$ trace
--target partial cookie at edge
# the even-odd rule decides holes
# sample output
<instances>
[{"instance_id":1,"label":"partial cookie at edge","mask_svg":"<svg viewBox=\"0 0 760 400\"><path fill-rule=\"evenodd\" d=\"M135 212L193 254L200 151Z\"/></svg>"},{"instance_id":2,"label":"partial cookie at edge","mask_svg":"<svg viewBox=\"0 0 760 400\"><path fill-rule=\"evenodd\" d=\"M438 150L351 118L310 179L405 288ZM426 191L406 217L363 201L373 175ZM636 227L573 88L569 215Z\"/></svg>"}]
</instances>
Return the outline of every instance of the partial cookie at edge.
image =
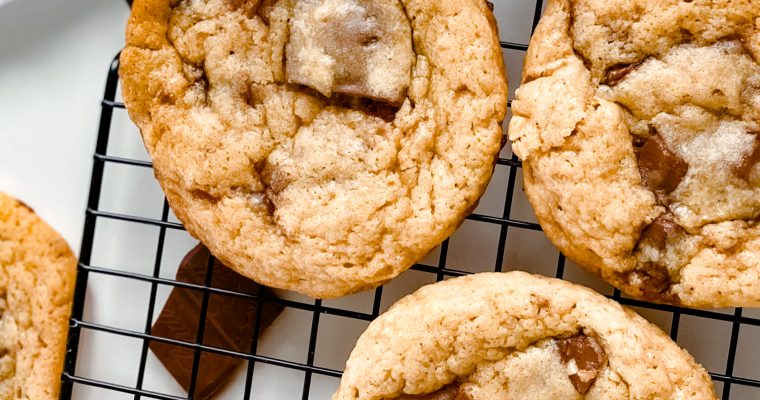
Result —
<instances>
[{"instance_id":1,"label":"partial cookie at edge","mask_svg":"<svg viewBox=\"0 0 760 400\"><path fill-rule=\"evenodd\" d=\"M526 55L523 86L517 91L509 133L516 153L524 160L525 190L548 237L567 256L635 297L690 306L750 306L760 304L760 213L759 186L752 183L753 172L742 178L752 157L751 135L760 115L755 87L760 83L760 66L752 66L758 59L760 35L752 21L760 15L760 5L705 5L698 2L617 0L611 2L555 0L548 5ZM707 173L719 151L707 152L700 128L716 131L713 149L744 148L716 164L715 171ZM662 226L662 220L674 221L680 229L668 230L664 247L653 247L646 235L654 225ZM673 170L666 175L652 169L660 165ZM676 104L681 98L692 99L683 105Z\"/></svg>"},{"instance_id":2,"label":"partial cookie at edge","mask_svg":"<svg viewBox=\"0 0 760 400\"><path fill-rule=\"evenodd\" d=\"M432 393L456 392L468 399L518 398L529 393L537 398L616 398L667 399L676 398L715 399L713 386L706 371L659 329L631 311L589 289L563 281L519 272L481 274L453 279L424 287L399 301L370 325L360 338L348 361L340 386L332 400L399 399L433 399Z\"/></svg>"},{"instance_id":3,"label":"partial cookie at edge","mask_svg":"<svg viewBox=\"0 0 760 400\"><path fill-rule=\"evenodd\" d=\"M63 239L38 217L27 205L0 193L0 278L2 290L1 349L0 367L4 373L0 378L0 397L33 400L58 399L61 375L65 353L69 314L71 310L76 269L76 259Z\"/></svg>"}]
</instances>

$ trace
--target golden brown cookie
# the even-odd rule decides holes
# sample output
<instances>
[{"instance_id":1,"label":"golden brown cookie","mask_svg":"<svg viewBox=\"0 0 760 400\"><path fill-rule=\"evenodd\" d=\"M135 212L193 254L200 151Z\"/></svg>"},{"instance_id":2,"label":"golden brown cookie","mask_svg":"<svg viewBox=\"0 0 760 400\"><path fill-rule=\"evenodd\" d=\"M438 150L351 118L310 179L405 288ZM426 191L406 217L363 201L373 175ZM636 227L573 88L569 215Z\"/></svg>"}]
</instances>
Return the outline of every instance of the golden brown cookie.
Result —
<instances>
[{"instance_id":1,"label":"golden brown cookie","mask_svg":"<svg viewBox=\"0 0 760 400\"><path fill-rule=\"evenodd\" d=\"M493 16L485 0L261 0L211 0L197 1L137 0L127 27L127 47L120 58L125 102L154 161L155 172L174 211L192 235L198 237L226 265L263 284L327 299L374 287L400 274L454 231L483 192L491 176L502 137L501 123L506 113L506 84L502 56Z\"/></svg>"},{"instance_id":2,"label":"golden brown cookie","mask_svg":"<svg viewBox=\"0 0 760 400\"><path fill-rule=\"evenodd\" d=\"M524 161L525 190L548 237L569 257L630 295L648 300L693 306L760 306L760 63L760 1L609 0L553 0L548 6L526 56L523 84L514 100L510 134L514 150Z\"/></svg>"},{"instance_id":3,"label":"golden brown cookie","mask_svg":"<svg viewBox=\"0 0 760 400\"><path fill-rule=\"evenodd\" d=\"M402 400L591 399L716 399L712 383L705 370L658 328L631 311L589 289L563 281L520 272L480 274L453 279L425 287L399 301L370 325L360 338L350 356L339 388L332 400L368 400L395 399Z\"/></svg>"},{"instance_id":4,"label":"golden brown cookie","mask_svg":"<svg viewBox=\"0 0 760 400\"><path fill-rule=\"evenodd\" d=\"M68 320L71 310L76 270L76 259L64 240L23 203L0 193L0 399L49 400L58 399L68 330Z\"/></svg>"}]
</instances>

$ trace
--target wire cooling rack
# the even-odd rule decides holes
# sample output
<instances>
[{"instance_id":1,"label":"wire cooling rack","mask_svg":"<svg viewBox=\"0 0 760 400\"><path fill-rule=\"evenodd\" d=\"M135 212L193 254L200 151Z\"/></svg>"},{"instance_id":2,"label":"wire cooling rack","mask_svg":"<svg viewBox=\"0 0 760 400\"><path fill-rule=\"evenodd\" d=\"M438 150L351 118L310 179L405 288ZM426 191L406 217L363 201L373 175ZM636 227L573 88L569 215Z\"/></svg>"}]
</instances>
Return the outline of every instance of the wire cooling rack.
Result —
<instances>
[{"instance_id":1,"label":"wire cooling rack","mask_svg":"<svg viewBox=\"0 0 760 400\"><path fill-rule=\"evenodd\" d=\"M241 358L242 364L229 387L219 395L219 399L326 399L336 386L349 351L362 330L394 301L424 284L471 273L518 268L583 283L632 308L666 330L681 345L687 348L709 371L723 399L760 399L760 313L755 310L698 310L646 303L625 297L563 257L545 240L520 190L520 161L506 148L497 164L494 179L480 206L456 234L409 271L383 288L334 301L313 300L283 291L276 297L256 296L174 281L178 260L193 243L173 214L152 178L149 159L138 151L124 153L118 148L126 141L139 142L137 131L114 127L128 125L123 103L118 100L118 56L109 67L94 160L64 372L61 399L191 399L161 367L148 348L152 340L195 350L191 388L195 384L201 352L211 352ZM151 327L172 287L190 288L203 293L204 315L210 293L254 299L259 309L268 301L284 305L286 310L265 335L254 337L251 351L244 353L201 345L206 316L201 314L196 342L181 342L151 335ZM517 71L528 43L501 42L508 66ZM530 28L535 30L544 2L535 0ZM131 204L154 202L152 211ZM513 88L520 73L511 72ZM495 1L497 11L507 0ZM138 182L131 175L141 175L143 180ZM478 253L477 262L467 258Z\"/></svg>"}]
</instances>

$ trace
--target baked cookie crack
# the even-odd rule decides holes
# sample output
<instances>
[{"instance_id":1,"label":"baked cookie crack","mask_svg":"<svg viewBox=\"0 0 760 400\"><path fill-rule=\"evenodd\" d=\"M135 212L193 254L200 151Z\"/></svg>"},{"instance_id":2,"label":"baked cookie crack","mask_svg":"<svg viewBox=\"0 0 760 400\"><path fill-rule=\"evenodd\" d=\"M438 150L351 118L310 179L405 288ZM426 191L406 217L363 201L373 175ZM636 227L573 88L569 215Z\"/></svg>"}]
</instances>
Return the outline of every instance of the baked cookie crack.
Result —
<instances>
[{"instance_id":1,"label":"baked cookie crack","mask_svg":"<svg viewBox=\"0 0 760 400\"><path fill-rule=\"evenodd\" d=\"M359 340L349 359L334 400L396 399L401 400L475 400L536 398L565 399L680 398L714 399L713 388L706 372L660 330L600 295L563 282L512 272L505 274L482 274L454 279L426 287L400 301L371 324ZM535 298L542 293L552 293L545 304Z\"/></svg>"},{"instance_id":2,"label":"baked cookie crack","mask_svg":"<svg viewBox=\"0 0 760 400\"><path fill-rule=\"evenodd\" d=\"M524 83L514 100L510 134L515 152L523 159L526 191L545 233L567 256L632 295L658 301L691 305L718 304L733 305L739 297L752 304L760 302L752 275L760 266L758 232L753 223L760 215L760 60L760 35L757 23L760 6L751 2L720 1L708 3L671 1L615 0L600 2L589 0L555 0L549 5L527 52ZM736 284L732 289L719 289L717 280L722 275ZM743 251L727 250L735 243L746 243ZM659 239L653 241L646 232L659 229ZM660 229L664 220L678 229ZM697 303L699 295L711 298Z\"/></svg>"},{"instance_id":3,"label":"baked cookie crack","mask_svg":"<svg viewBox=\"0 0 760 400\"><path fill-rule=\"evenodd\" d=\"M154 164L154 171L175 213L192 234L204 242L210 251L235 270L266 285L295 290L319 297L334 297L377 286L403 271L451 234L486 187L498 153L506 107L506 87L499 41L486 3L445 0L275 0L257 1L229 0L135 0L120 71L127 108L139 127Z\"/></svg>"}]
</instances>

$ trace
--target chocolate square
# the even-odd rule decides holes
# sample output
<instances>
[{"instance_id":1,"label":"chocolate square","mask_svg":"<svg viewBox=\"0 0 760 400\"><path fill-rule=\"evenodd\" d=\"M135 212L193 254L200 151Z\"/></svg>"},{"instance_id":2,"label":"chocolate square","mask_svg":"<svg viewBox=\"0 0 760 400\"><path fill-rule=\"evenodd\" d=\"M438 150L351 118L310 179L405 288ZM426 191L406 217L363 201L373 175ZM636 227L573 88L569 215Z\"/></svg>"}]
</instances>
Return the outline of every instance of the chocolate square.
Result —
<instances>
[{"instance_id":1,"label":"chocolate square","mask_svg":"<svg viewBox=\"0 0 760 400\"><path fill-rule=\"evenodd\" d=\"M228 350L247 353L251 350L257 316L257 302L252 299L229 295L210 293L207 308L203 344ZM203 298L203 291L186 288L174 287L164 307L152 328L152 335L186 342L195 343L198 334ZM201 352L194 396L195 399L208 399L218 392L242 359L209 352ZM184 389L189 392L195 349L153 341L149 347ZM212 273L211 287L241 293L256 295L269 295L269 290L227 268L221 262L215 261ZM176 276L177 281L201 285L205 285L210 253L204 246L198 245L187 254L181 263ZM264 331L280 313L284 307L270 303L263 303L262 308L260 332Z\"/></svg>"}]
</instances>

